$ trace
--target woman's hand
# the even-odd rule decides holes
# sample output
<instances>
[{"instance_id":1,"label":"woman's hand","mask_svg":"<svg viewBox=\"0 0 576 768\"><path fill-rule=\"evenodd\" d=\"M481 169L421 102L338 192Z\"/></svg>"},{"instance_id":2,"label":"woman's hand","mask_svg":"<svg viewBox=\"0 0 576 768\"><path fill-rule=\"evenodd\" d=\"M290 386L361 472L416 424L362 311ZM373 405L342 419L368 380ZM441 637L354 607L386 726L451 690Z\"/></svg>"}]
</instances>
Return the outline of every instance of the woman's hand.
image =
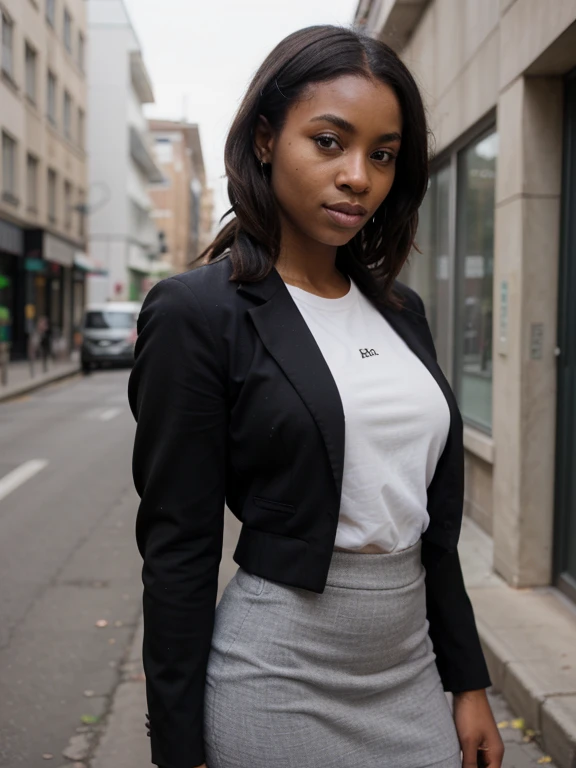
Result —
<instances>
[{"instance_id":1,"label":"woman's hand","mask_svg":"<svg viewBox=\"0 0 576 768\"><path fill-rule=\"evenodd\" d=\"M487 768L501 768L504 751L504 745L492 713L485 689L454 694L454 719L459 740L463 754L462 768L477 768L481 766Z\"/></svg>"}]
</instances>

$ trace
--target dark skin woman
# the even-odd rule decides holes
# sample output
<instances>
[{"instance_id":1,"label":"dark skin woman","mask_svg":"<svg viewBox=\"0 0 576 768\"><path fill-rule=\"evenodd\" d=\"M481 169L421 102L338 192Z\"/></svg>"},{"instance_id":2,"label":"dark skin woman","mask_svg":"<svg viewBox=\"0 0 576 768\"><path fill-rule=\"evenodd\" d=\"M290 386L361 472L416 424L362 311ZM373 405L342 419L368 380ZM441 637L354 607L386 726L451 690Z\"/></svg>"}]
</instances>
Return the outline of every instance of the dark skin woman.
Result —
<instances>
[{"instance_id":1,"label":"dark skin woman","mask_svg":"<svg viewBox=\"0 0 576 768\"><path fill-rule=\"evenodd\" d=\"M255 78L231 130L225 151L233 218L205 254L211 263L193 272L213 270L224 255L232 261L231 282L237 285L264 282L274 270L285 283L324 299L343 299L353 279L375 306L403 309L394 281L413 247L417 224L417 212L427 186L427 129L420 97L410 75L392 52L382 44L330 26L300 31L286 40L272 53ZM454 694L453 716L463 768L501 768L504 749L482 682L484 677L471 675L468 691L444 683ZM146 580L145 615L148 653L156 665L165 645L177 646L181 624L169 636L164 629L176 620L160 607L170 582L150 554L154 537L154 517L146 505L146 468L139 482L136 463L136 485L144 501L139 514L139 545L149 573L155 576ZM152 661L149 665L149 702L155 701L156 716L151 705L153 743L155 717L165 731L157 736L156 755L174 755L174 760L163 758L163 768L180 768L178 730L164 713L161 688L153 679ZM140 394L147 374L140 372L154 360L146 330L147 315L144 311L136 366L132 382L131 403L143 432L147 429L146 397ZM203 642L198 637L193 641L188 636L175 657L173 675L183 674L178 662ZM433 608L429 602L430 627L439 660L443 656ZM383 551L370 543L357 551L358 557ZM188 752L183 748L180 755L203 755L198 738ZM196 618L203 621L211 632L212 616L198 613ZM164 438L151 428L146 433L150 442ZM189 768L214 768L209 763L189 762ZM450 605L450 580L441 599ZM177 522L171 546L179 548ZM449 669L451 662L449 652L440 669ZM381 752L382 765L388 765L386 751ZM188 575L189 583L204 577ZM207 528L194 534L208 537ZM206 650L199 671L205 670ZM157 482L169 484L168 474ZM210 572L205 559L202 574ZM195 621L191 613L181 621ZM169 665L168 655L160 663ZM223 295L222 302L234 301Z\"/></svg>"}]
</instances>

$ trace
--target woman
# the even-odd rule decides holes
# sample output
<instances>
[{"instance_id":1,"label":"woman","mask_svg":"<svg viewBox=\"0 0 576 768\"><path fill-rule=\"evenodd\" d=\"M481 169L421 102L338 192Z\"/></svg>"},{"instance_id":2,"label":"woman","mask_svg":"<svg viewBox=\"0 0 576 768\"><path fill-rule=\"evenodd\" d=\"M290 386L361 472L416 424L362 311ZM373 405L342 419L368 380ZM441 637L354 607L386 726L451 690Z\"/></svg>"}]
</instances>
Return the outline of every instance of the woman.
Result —
<instances>
[{"instance_id":1,"label":"woman","mask_svg":"<svg viewBox=\"0 0 576 768\"><path fill-rule=\"evenodd\" d=\"M421 299L395 280L413 246L419 206L427 188L427 128L420 94L409 72L389 47L348 30L329 26L304 29L281 41L255 75L228 135L225 159L234 216L208 250L210 264L156 285L143 306L129 396L138 423L133 472L140 499L136 536L144 562L145 660L153 762L164 768L329 768L346 766L412 768L501 765L503 748L484 690L490 683L456 552L463 504L462 422L453 395L438 366ZM234 557L240 568L225 591L214 620L225 502L244 525ZM455 692L453 715L443 689Z\"/></svg>"}]
</instances>

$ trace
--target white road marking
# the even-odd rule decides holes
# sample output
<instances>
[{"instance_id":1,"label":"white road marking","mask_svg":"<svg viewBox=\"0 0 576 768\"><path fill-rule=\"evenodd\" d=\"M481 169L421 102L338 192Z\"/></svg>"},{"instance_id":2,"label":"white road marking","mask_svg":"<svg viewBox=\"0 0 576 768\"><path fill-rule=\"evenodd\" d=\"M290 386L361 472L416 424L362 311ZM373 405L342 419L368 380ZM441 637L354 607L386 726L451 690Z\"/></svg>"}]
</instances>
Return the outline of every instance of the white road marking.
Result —
<instances>
[{"instance_id":1,"label":"white road marking","mask_svg":"<svg viewBox=\"0 0 576 768\"><path fill-rule=\"evenodd\" d=\"M122 408L110 408L100 413L99 419L103 421L109 421L117 416L122 412Z\"/></svg>"},{"instance_id":2,"label":"white road marking","mask_svg":"<svg viewBox=\"0 0 576 768\"><path fill-rule=\"evenodd\" d=\"M26 462L8 474L0 479L0 500L3 499L25 482L33 477L47 466L49 462L46 460L39 459Z\"/></svg>"}]
</instances>

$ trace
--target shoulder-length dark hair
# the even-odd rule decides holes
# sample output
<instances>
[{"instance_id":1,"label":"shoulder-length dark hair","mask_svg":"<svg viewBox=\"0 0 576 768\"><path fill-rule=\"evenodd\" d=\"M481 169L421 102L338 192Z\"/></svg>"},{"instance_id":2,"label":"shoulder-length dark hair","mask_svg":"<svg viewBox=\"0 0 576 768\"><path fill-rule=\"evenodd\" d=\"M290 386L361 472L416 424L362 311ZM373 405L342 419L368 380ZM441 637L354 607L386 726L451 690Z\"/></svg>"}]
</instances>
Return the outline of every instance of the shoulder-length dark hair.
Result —
<instances>
[{"instance_id":1,"label":"shoulder-length dark hair","mask_svg":"<svg viewBox=\"0 0 576 768\"><path fill-rule=\"evenodd\" d=\"M225 215L234 212L234 218L226 224L199 259L213 261L229 250L233 268L232 280L247 282L260 281L270 272L280 253L280 219L267 174L263 172L254 149L254 131L259 115L266 117L274 131L281 132L290 108L303 94L307 86L347 75L375 78L392 88L398 99L403 117L402 144L397 158L395 179L389 194L374 216L350 242L337 250L337 266L355 279L364 292L379 302L391 299L391 289L414 244L418 220L418 209L425 194L428 182L428 131L422 99L413 77L394 51L385 44L345 28L327 25L306 28L289 35L269 54L254 76L230 129L225 146L225 164L231 208Z\"/></svg>"}]
</instances>

